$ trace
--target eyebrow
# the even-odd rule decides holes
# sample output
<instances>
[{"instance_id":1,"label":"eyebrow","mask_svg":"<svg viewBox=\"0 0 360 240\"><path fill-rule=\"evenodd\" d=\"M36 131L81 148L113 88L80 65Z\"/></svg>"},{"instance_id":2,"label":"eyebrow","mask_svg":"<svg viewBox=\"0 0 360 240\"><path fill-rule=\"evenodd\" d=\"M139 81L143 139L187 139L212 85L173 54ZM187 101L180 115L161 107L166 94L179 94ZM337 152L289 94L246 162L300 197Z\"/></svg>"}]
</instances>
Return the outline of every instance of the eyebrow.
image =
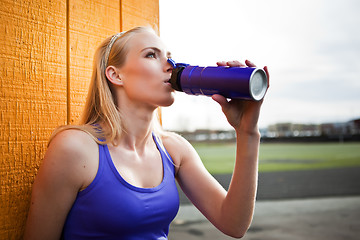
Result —
<instances>
[{"instance_id":1,"label":"eyebrow","mask_svg":"<svg viewBox=\"0 0 360 240\"><path fill-rule=\"evenodd\" d=\"M159 53L160 53L163 51L156 47L146 47L148 48L144 48L142 51L142 52L147 50L150 49L151 49ZM168 58L171 58L171 53L172 52L168 51L167 50L166 55Z\"/></svg>"}]
</instances>

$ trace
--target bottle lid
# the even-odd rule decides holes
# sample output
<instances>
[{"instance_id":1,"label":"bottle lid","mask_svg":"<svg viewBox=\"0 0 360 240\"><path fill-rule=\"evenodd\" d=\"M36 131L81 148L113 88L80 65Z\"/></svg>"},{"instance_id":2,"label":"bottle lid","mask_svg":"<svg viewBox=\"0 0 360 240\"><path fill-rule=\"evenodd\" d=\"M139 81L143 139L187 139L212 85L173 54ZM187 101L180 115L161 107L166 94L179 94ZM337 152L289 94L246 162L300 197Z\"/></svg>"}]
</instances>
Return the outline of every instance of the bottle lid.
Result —
<instances>
[{"instance_id":1,"label":"bottle lid","mask_svg":"<svg viewBox=\"0 0 360 240\"><path fill-rule=\"evenodd\" d=\"M257 101L261 100L264 96L266 92L268 83L267 81L267 77L265 71L261 69L255 69L252 74L250 78L250 93L253 99Z\"/></svg>"},{"instance_id":2,"label":"bottle lid","mask_svg":"<svg viewBox=\"0 0 360 240\"><path fill-rule=\"evenodd\" d=\"M168 58L167 62L171 65L172 65L173 68L176 68L176 63L172 58Z\"/></svg>"}]
</instances>

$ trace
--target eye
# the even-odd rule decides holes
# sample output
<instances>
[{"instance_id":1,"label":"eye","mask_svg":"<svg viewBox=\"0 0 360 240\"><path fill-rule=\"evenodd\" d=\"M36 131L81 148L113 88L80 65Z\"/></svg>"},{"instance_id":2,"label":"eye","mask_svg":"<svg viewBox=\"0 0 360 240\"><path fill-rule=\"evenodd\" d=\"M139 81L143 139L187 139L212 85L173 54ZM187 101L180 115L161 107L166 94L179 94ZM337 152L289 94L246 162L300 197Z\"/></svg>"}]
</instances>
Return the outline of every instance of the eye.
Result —
<instances>
[{"instance_id":1,"label":"eye","mask_svg":"<svg viewBox=\"0 0 360 240\"><path fill-rule=\"evenodd\" d=\"M146 54L146 58L156 58L156 53L154 52L150 52Z\"/></svg>"}]
</instances>

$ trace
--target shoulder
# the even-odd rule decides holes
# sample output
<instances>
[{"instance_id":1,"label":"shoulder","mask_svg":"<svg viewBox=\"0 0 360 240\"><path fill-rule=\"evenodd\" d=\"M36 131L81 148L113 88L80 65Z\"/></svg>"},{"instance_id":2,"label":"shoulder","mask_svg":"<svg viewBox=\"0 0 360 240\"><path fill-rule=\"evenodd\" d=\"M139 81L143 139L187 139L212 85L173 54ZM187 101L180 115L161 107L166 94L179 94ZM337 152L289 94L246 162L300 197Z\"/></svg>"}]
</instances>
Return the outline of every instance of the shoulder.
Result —
<instances>
[{"instance_id":1,"label":"shoulder","mask_svg":"<svg viewBox=\"0 0 360 240\"><path fill-rule=\"evenodd\" d=\"M75 185L80 189L87 185L88 182L93 178L97 171L98 163L98 146L91 136L83 131L74 129L68 129L59 132L53 137L46 152L42 166L44 172L45 172L54 178L59 177L66 178L69 183Z\"/></svg>"},{"instance_id":2,"label":"shoulder","mask_svg":"<svg viewBox=\"0 0 360 240\"><path fill-rule=\"evenodd\" d=\"M87 155L90 149L93 149L97 144L89 134L81 130L73 129L68 129L59 132L54 136L48 146L48 150L54 153L65 154L73 154L77 156Z\"/></svg>"},{"instance_id":3,"label":"shoulder","mask_svg":"<svg viewBox=\"0 0 360 240\"><path fill-rule=\"evenodd\" d=\"M192 146L185 138L178 134L173 132L167 132L161 136L161 138L165 147L173 159L176 165L180 166L186 157L190 154L195 154L196 156L196 152L195 150Z\"/></svg>"},{"instance_id":4,"label":"shoulder","mask_svg":"<svg viewBox=\"0 0 360 240\"><path fill-rule=\"evenodd\" d=\"M190 144L185 138L178 134L174 132L165 132L165 133L161 135L161 140L163 141L164 145L171 145L169 146L176 145L190 145Z\"/></svg>"},{"instance_id":5,"label":"shoulder","mask_svg":"<svg viewBox=\"0 0 360 240\"><path fill-rule=\"evenodd\" d=\"M97 168L96 157L93 153L97 151L96 143L91 136L82 131L63 127L65 128L56 130L48 147L32 188L32 197L27 226L27 235L47 235L51 234L60 236L67 215L77 196L78 192L86 186L96 174ZM38 237L44 239L48 237Z\"/></svg>"}]
</instances>

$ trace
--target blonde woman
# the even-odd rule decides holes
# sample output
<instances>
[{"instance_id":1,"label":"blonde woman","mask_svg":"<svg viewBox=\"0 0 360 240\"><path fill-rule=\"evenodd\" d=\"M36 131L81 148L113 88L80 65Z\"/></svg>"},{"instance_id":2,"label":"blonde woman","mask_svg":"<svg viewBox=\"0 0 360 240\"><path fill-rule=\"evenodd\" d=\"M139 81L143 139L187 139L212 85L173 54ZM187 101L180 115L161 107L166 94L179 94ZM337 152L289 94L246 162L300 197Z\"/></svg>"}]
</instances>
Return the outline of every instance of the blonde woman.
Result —
<instances>
[{"instance_id":1,"label":"blonde woman","mask_svg":"<svg viewBox=\"0 0 360 240\"><path fill-rule=\"evenodd\" d=\"M224 190L221 186L206 170L194 148L184 139L176 134L157 130L154 116L157 108L169 106L174 102L174 91L169 83L172 67L167 61L170 55L164 44L151 28L139 27L123 33L117 34L105 40L98 49L95 55L93 74L82 120L78 126L66 126L58 129L53 135L33 187L31 203L24 239L167 239L169 225L178 212L179 202L175 179L195 206L222 232L233 237L242 237L249 227L252 220L257 186L257 164L260 135L257 124L262 102L234 100L229 101L220 95L211 97L219 103L231 126L236 130L237 146L236 162L229 190ZM219 62L218 65L245 66L236 60L232 62ZM256 66L250 62L246 61L247 66Z\"/></svg>"}]
</instances>

